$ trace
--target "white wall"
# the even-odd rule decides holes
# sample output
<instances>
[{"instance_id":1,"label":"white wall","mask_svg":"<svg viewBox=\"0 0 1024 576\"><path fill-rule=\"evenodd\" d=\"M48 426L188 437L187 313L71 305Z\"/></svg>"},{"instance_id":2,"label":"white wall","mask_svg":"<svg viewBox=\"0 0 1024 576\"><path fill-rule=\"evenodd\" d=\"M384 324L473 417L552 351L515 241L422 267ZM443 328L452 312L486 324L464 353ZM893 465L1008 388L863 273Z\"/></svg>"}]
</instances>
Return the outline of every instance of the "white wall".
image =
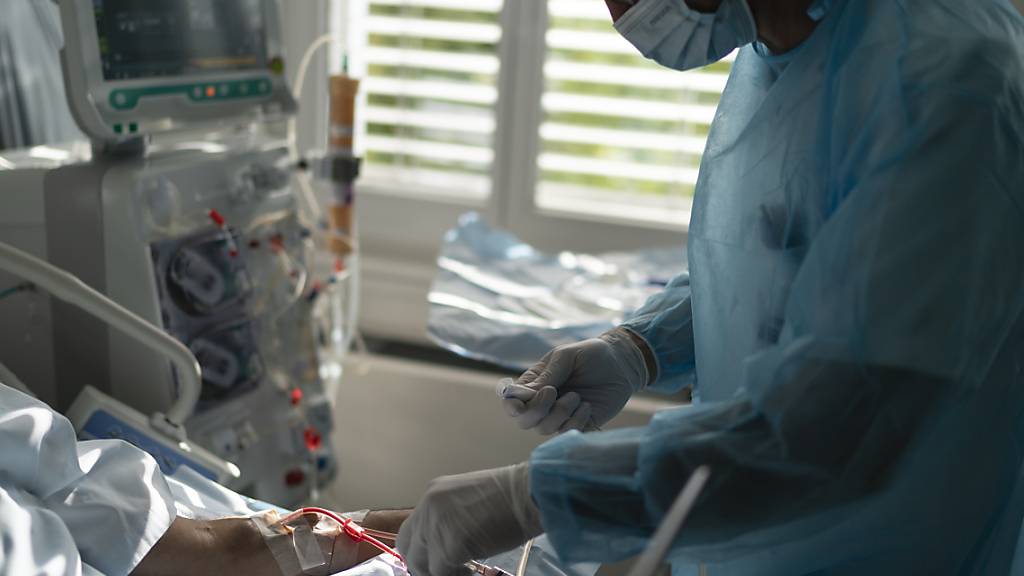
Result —
<instances>
[{"instance_id":1,"label":"white wall","mask_svg":"<svg viewBox=\"0 0 1024 576\"><path fill-rule=\"evenodd\" d=\"M546 439L533 432L519 430L502 412L494 390L500 374L462 370L389 358L357 356L347 361L342 386L337 395L335 444L340 457L340 472L337 483L323 494L324 504L340 510L405 507L414 505L430 480L438 476L517 463L527 459L531 450ZM644 425L655 410L672 406L667 403L642 399L632 401L624 413L608 427Z\"/></svg>"}]
</instances>

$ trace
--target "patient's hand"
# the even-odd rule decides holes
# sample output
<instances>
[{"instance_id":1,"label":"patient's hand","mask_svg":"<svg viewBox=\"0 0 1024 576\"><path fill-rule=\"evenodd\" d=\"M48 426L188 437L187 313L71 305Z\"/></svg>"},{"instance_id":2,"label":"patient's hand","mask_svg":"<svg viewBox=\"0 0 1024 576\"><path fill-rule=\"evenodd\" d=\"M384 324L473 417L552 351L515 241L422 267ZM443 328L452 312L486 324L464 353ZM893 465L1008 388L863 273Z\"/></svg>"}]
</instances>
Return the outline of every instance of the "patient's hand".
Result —
<instances>
[{"instance_id":1,"label":"patient's hand","mask_svg":"<svg viewBox=\"0 0 1024 576\"><path fill-rule=\"evenodd\" d=\"M295 575L283 575L278 565L259 530L253 522L246 518L229 518L207 521L201 521L178 518L133 572L133 576L156 576L189 574L198 576L232 574L245 574L249 576L299 576ZM364 527L396 534L412 510L371 511L362 523ZM374 547L361 543L351 554L333 554L331 567L324 572L332 574L355 566L379 554ZM347 536L341 535L336 545L343 546L350 544Z\"/></svg>"}]
</instances>

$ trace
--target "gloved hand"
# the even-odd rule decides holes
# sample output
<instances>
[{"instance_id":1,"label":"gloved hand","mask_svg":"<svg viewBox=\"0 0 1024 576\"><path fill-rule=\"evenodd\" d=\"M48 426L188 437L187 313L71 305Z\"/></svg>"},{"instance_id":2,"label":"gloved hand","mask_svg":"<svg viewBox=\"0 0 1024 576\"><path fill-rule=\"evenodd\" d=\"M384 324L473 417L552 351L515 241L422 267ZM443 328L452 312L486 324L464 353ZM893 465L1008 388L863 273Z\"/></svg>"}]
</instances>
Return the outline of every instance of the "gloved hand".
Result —
<instances>
[{"instance_id":1,"label":"gloved hand","mask_svg":"<svg viewBox=\"0 0 1024 576\"><path fill-rule=\"evenodd\" d=\"M522 429L536 428L540 433L547 435L572 429L591 430L604 425L620 412L632 394L646 386L650 376L644 354L641 349L642 341L622 328L616 328L596 338L555 348L502 392L504 409Z\"/></svg>"},{"instance_id":2,"label":"gloved hand","mask_svg":"<svg viewBox=\"0 0 1024 576\"><path fill-rule=\"evenodd\" d=\"M529 493L528 464L519 465L434 479L412 514L402 525L396 545L405 559L412 576L447 576L467 573L463 564L470 560L480 560L512 549L543 532L538 510Z\"/></svg>"}]
</instances>

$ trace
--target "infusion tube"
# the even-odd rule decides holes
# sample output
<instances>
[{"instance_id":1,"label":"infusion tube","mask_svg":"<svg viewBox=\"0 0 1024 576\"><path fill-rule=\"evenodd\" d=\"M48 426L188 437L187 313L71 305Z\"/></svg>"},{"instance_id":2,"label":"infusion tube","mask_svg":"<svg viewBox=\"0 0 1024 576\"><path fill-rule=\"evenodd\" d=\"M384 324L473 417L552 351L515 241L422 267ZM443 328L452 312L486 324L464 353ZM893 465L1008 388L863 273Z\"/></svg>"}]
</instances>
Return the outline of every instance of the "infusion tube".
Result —
<instances>
[{"instance_id":1,"label":"infusion tube","mask_svg":"<svg viewBox=\"0 0 1024 576\"><path fill-rule=\"evenodd\" d=\"M345 534L355 542L366 542L383 553L390 555L395 558L405 567L404 558L394 549L381 542L374 534L382 535L386 538L394 535L389 533L372 530L364 528L350 519L344 518L329 510L317 507L305 507L297 510L285 518L280 522L285 523L297 516L312 513L327 517L339 524Z\"/></svg>"},{"instance_id":2,"label":"infusion tube","mask_svg":"<svg viewBox=\"0 0 1024 576\"><path fill-rule=\"evenodd\" d=\"M286 523L291 519L304 514L313 513L325 516L339 524L345 534L357 542L366 542L383 553L390 555L398 560L405 569L405 561L398 551L382 542L384 540L393 542L397 541L398 534L362 527L350 519L344 518L331 511L317 507L305 507L297 510L284 518L281 522ZM500 567L489 566L473 559L465 563L466 568L480 576L514 576ZM526 544L518 565L516 576L524 576L528 560L534 542L532 538Z\"/></svg>"}]
</instances>

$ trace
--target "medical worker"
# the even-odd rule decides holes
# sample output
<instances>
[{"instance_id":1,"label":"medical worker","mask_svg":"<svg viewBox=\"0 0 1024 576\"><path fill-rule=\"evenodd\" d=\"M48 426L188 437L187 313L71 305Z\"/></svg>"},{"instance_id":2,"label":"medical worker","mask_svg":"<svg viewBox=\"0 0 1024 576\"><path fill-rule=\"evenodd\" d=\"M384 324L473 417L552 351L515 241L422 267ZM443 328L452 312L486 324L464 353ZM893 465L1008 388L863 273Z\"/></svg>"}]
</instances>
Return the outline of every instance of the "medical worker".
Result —
<instances>
[{"instance_id":1,"label":"medical worker","mask_svg":"<svg viewBox=\"0 0 1024 576\"><path fill-rule=\"evenodd\" d=\"M536 393L527 401L503 400L518 425L545 433L601 427L639 390L671 392L693 383L698 404L661 413L646 428L563 434L537 449L527 464L435 480L401 532L399 544L416 576L446 576L468 558L485 556L546 531L564 561L617 561L639 553L694 468L709 464L712 476L673 549L672 562L679 573L746 575L1024 574L1024 274L1024 18L1005 0L640 0L631 6L608 0L618 31L647 57L675 70L697 69L741 47L711 131L696 190L688 238L689 275L677 278L623 326L595 339L555 349L518 381Z\"/></svg>"}]
</instances>

